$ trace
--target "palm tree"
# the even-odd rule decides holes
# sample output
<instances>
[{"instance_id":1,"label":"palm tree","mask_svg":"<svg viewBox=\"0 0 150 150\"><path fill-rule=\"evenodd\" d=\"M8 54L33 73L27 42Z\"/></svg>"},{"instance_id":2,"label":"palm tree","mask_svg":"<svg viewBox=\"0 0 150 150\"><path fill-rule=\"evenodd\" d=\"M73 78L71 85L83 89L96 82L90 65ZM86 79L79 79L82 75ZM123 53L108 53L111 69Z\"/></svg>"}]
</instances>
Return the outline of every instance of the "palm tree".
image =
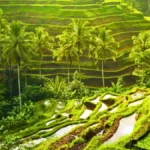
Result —
<instances>
[{"instance_id":1,"label":"palm tree","mask_svg":"<svg viewBox=\"0 0 150 150\"><path fill-rule=\"evenodd\" d=\"M21 111L22 103L21 95L20 80L20 69L21 61L27 61L30 57L31 56L30 45L31 41L29 37L30 34L29 33L25 31L25 27L21 22L17 21L15 22L13 21L8 28L8 31L7 29L6 34L4 40L3 49L3 53L2 55L6 62L7 62L18 65L17 66L18 78L18 87L19 97L20 105L20 109Z\"/></svg>"},{"instance_id":2,"label":"palm tree","mask_svg":"<svg viewBox=\"0 0 150 150\"><path fill-rule=\"evenodd\" d=\"M71 23L69 25L69 29L70 33L72 36L74 48L77 52L77 58L78 62L79 74L81 74L80 63L80 58L83 54L83 52L88 46L90 34L89 29L87 27L88 22L82 19L73 19Z\"/></svg>"},{"instance_id":3,"label":"palm tree","mask_svg":"<svg viewBox=\"0 0 150 150\"><path fill-rule=\"evenodd\" d=\"M39 27L35 29L35 35L34 33L32 38L33 40L33 48L35 51L36 52L37 52L40 58L39 71L40 76L41 74L41 66L43 58L43 51L46 50L50 50L52 48L53 44L50 42L53 41L52 37L49 36L48 32L47 32L43 29L45 28Z\"/></svg>"},{"instance_id":4,"label":"palm tree","mask_svg":"<svg viewBox=\"0 0 150 150\"><path fill-rule=\"evenodd\" d=\"M72 41L73 39L68 31L65 31L60 35L56 37L60 40L59 41L58 48L57 49L53 51L53 57L57 59L57 61L62 61L64 57L67 63L68 73L68 84L69 82L69 75L70 77L69 73L70 74L69 72L70 66L72 63L72 57L75 57L73 56L77 57L77 53L74 49L73 41Z\"/></svg>"},{"instance_id":5,"label":"palm tree","mask_svg":"<svg viewBox=\"0 0 150 150\"><path fill-rule=\"evenodd\" d=\"M138 36L134 36L132 37L133 43L133 47L130 53L129 58L134 61L135 64L137 65L138 69L143 69L141 70L148 68L149 68L150 60L150 31L144 31L140 33L139 34Z\"/></svg>"},{"instance_id":6,"label":"palm tree","mask_svg":"<svg viewBox=\"0 0 150 150\"><path fill-rule=\"evenodd\" d=\"M136 76L140 77L140 82L139 82L142 86L145 81L147 77L148 78L150 77L147 74L147 72L149 72L150 67L149 63L150 65L150 31L144 31L138 34L140 35L137 36L133 36L132 38L133 42L133 46L131 51L129 55L129 58L133 61L136 66L134 72L133 72Z\"/></svg>"},{"instance_id":7,"label":"palm tree","mask_svg":"<svg viewBox=\"0 0 150 150\"><path fill-rule=\"evenodd\" d=\"M104 77L104 62L108 57L112 57L113 58L116 54L116 50L118 46L118 44L110 34L111 30L108 30L104 27L100 28L96 28L92 31L91 35L92 33L91 43L89 51L89 57L91 57L95 60L95 64L98 65L98 64L101 59L101 65L102 77L102 81L103 87L105 86Z\"/></svg>"}]
</instances>

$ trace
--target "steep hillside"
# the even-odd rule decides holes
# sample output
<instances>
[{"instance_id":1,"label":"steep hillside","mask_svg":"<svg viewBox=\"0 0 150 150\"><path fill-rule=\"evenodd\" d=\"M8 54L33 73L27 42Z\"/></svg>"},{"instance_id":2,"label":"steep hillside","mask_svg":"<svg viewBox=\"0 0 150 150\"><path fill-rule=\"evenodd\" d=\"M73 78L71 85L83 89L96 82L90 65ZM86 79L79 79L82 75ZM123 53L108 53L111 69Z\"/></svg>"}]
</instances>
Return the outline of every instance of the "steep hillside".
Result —
<instances>
[{"instance_id":1,"label":"steep hillside","mask_svg":"<svg viewBox=\"0 0 150 150\"><path fill-rule=\"evenodd\" d=\"M106 85L111 85L111 82L115 82L119 77L123 77L126 85L132 85L135 81L134 77L132 76L132 72L134 68L133 64L125 61L132 47L132 36L135 35L144 30L148 30L150 27L150 23L146 20L144 18L143 14L119 2L104 2L99 4L81 3L74 2L70 1L47 1L45 0L41 1L29 0L25 1L21 0L17 1L13 0L0 0L0 8L3 9L4 14L5 18L10 21L15 20L20 20L26 24L29 31L33 31L37 26L43 26L51 35L55 37L56 35L61 34L63 30L67 29L69 24L73 18L82 18L89 21L89 28L95 26L99 27L106 26L107 28L112 30L112 35L120 45L118 52L117 58L115 62L112 59L108 58L104 65L104 70ZM101 69L97 70L96 66L94 64L93 60L88 58L88 54L85 52L84 56L81 57L81 63L82 81L88 86L101 86ZM42 76L51 77L55 77L56 75L60 75L67 78L67 68L65 62L57 62L52 59L52 53L45 51L43 60L41 68L42 72ZM38 75L38 66L36 66L39 62L38 58L34 58L32 62L35 66L28 72L28 76L34 75ZM71 76L77 69L77 63L75 60L71 66Z\"/></svg>"}]
</instances>

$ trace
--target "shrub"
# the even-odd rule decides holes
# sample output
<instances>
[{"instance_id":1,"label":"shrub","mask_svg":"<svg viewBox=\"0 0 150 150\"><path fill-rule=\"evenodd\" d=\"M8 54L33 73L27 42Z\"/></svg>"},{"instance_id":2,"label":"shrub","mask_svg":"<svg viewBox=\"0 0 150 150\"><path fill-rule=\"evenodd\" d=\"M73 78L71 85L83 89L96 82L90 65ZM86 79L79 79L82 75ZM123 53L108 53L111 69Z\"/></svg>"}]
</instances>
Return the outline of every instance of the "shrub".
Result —
<instances>
[{"instance_id":1,"label":"shrub","mask_svg":"<svg viewBox=\"0 0 150 150\"><path fill-rule=\"evenodd\" d=\"M22 94L22 99L24 102L28 100L37 101L43 99L45 99L47 96L47 91L44 87L35 85L28 85L25 90Z\"/></svg>"},{"instance_id":2,"label":"shrub","mask_svg":"<svg viewBox=\"0 0 150 150\"><path fill-rule=\"evenodd\" d=\"M10 109L11 101L6 99L7 95L8 95L7 92L8 92L7 89L6 89L4 84L0 84L0 121L2 118L3 117L7 115L7 109Z\"/></svg>"},{"instance_id":3,"label":"shrub","mask_svg":"<svg viewBox=\"0 0 150 150\"><path fill-rule=\"evenodd\" d=\"M77 71L74 73L73 80L74 81L70 82L69 87L70 89L73 93L73 97L76 98L82 98L84 96L88 96L89 94L89 89L85 87L83 82L80 81L80 76L78 72Z\"/></svg>"},{"instance_id":4,"label":"shrub","mask_svg":"<svg viewBox=\"0 0 150 150\"><path fill-rule=\"evenodd\" d=\"M62 93L63 93L66 86L66 81L62 78L61 78L58 76L57 75L55 79L49 79L47 83L45 84L44 89L47 89L47 93L48 95L46 96L56 98L61 98L62 97Z\"/></svg>"},{"instance_id":5,"label":"shrub","mask_svg":"<svg viewBox=\"0 0 150 150\"><path fill-rule=\"evenodd\" d=\"M109 89L113 92L118 93L122 93L124 91L123 86L124 86L124 82L122 77L119 77L116 84L114 82L110 83L112 84L112 87Z\"/></svg>"},{"instance_id":6,"label":"shrub","mask_svg":"<svg viewBox=\"0 0 150 150\"><path fill-rule=\"evenodd\" d=\"M0 122L0 129L3 131L9 129L11 129L17 127L21 125L25 125L25 124L29 123L29 120L33 115L35 111L35 107L31 101L27 102L29 103L25 103L22 107L22 109L20 112L19 106L15 106L12 111L7 114L9 114L6 118L2 118L2 120Z\"/></svg>"},{"instance_id":7,"label":"shrub","mask_svg":"<svg viewBox=\"0 0 150 150\"><path fill-rule=\"evenodd\" d=\"M10 137L10 135L6 137L5 140L0 146L1 149L4 150L13 149L11 148L16 146L16 144L18 137L16 137L12 135Z\"/></svg>"}]
</instances>

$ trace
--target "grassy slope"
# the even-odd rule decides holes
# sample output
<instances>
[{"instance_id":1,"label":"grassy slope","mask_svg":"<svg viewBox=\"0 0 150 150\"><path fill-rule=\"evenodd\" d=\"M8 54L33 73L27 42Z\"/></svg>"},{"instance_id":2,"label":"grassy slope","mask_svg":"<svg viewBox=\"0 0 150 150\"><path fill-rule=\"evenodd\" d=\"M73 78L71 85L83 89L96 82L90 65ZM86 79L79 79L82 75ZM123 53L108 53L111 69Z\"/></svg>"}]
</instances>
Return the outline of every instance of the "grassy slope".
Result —
<instances>
[{"instance_id":1,"label":"grassy slope","mask_svg":"<svg viewBox=\"0 0 150 150\"><path fill-rule=\"evenodd\" d=\"M65 147L65 150L108 150L108 148L115 150L118 146L118 150L130 150L126 147L131 144L133 149L133 146L137 147L132 150L136 150L139 148L144 148L148 149L149 143L149 136L150 126L149 121L150 109L150 99L149 97L150 93L150 89L140 88L133 88L120 94L109 92L98 92L94 95L90 97L83 97L82 99L66 100L62 108L57 107L60 102L49 98L50 103L51 104L47 106L44 104L46 100L38 102L36 105L37 110L41 117L36 118L36 123L32 124L28 126L21 126L16 129L11 129L3 134L3 138L6 138L8 136L13 136L13 135L18 137L18 143L25 143L35 139L48 138L47 140L34 148L30 149L41 150L60 150L60 148ZM136 112L136 123L132 133L118 140L117 143L106 145L103 143L106 141L115 133L119 125L119 121L123 118L130 116ZM56 138L53 134L60 129L69 125L73 125L81 124L81 126L77 127L66 134L60 138ZM91 115L86 119L79 119L85 109L92 110ZM116 96L116 98L112 98L105 100L102 98L109 93L109 94ZM103 111L98 111L101 107L103 102L109 107ZM142 99L144 100L140 103L134 106L130 106L130 104L134 104L132 102L140 101ZM100 97L96 105L91 101L98 97ZM72 115L69 117L63 116L64 113ZM112 113L111 111L117 107L117 110ZM133 98L133 95L139 96L137 98ZM50 121L53 121L48 125L45 124ZM54 113L56 117L52 117ZM104 132L98 135L102 131Z\"/></svg>"}]
</instances>

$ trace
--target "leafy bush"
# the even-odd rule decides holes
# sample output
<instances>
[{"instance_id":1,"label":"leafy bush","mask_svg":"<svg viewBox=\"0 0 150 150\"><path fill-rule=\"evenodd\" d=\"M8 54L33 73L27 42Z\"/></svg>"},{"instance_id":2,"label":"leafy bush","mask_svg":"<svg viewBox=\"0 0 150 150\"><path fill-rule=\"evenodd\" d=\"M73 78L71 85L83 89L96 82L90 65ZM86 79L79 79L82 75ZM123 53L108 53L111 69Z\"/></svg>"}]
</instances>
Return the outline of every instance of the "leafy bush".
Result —
<instances>
[{"instance_id":1,"label":"leafy bush","mask_svg":"<svg viewBox=\"0 0 150 150\"><path fill-rule=\"evenodd\" d=\"M47 96L47 91L44 87L35 85L28 85L25 90L22 94L22 100L25 101L29 100L36 101L43 99L45 99Z\"/></svg>"},{"instance_id":2,"label":"leafy bush","mask_svg":"<svg viewBox=\"0 0 150 150\"><path fill-rule=\"evenodd\" d=\"M24 145L20 145L22 144L18 145L19 143L18 144L19 138L18 136L10 135L6 137L3 143L1 143L0 148L2 150L11 150L16 149L17 146L19 150L31 150L33 149Z\"/></svg>"},{"instance_id":3,"label":"leafy bush","mask_svg":"<svg viewBox=\"0 0 150 150\"><path fill-rule=\"evenodd\" d=\"M144 87L148 87L149 89L150 85L150 79L149 78L150 74L150 70L148 69L146 70L140 70L142 71L138 70L135 70L134 73L137 77L137 82L136 80L137 84L138 85L141 87L144 86Z\"/></svg>"},{"instance_id":4,"label":"leafy bush","mask_svg":"<svg viewBox=\"0 0 150 150\"><path fill-rule=\"evenodd\" d=\"M10 135L6 137L4 142L0 145L0 149L4 150L8 150L9 148L9 150L13 148L12 147L16 146L17 141L18 137L12 136L11 137Z\"/></svg>"},{"instance_id":5,"label":"leafy bush","mask_svg":"<svg viewBox=\"0 0 150 150\"><path fill-rule=\"evenodd\" d=\"M119 77L116 84L114 82L110 83L112 84L112 87L109 89L113 92L116 93L122 93L124 91L123 86L124 86L124 82L122 77Z\"/></svg>"},{"instance_id":6,"label":"leafy bush","mask_svg":"<svg viewBox=\"0 0 150 150\"><path fill-rule=\"evenodd\" d=\"M63 93L66 86L66 81L62 78L61 78L58 76L57 75L55 79L49 79L47 83L46 82L45 87L47 90L48 97L59 98L61 98Z\"/></svg>"},{"instance_id":7,"label":"leafy bush","mask_svg":"<svg viewBox=\"0 0 150 150\"><path fill-rule=\"evenodd\" d=\"M35 107L31 101L29 103L25 103L22 107L22 108L20 112L19 106L14 107L12 111L7 114L9 114L6 118L2 118L2 120L0 122L0 130L4 131L5 130L17 127L21 125L25 125L25 124L29 123L29 120L33 115L35 111Z\"/></svg>"},{"instance_id":8,"label":"leafy bush","mask_svg":"<svg viewBox=\"0 0 150 150\"><path fill-rule=\"evenodd\" d=\"M8 89L6 89L4 84L0 84L0 121L2 118L3 117L7 115L7 112L8 106L10 110L10 108L9 105L10 107L11 101L7 100L6 101L7 90Z\"/></svg>"},{"instance_id":9,"label":"leafy bush","mask_svg":"<svg viewBox=\"0 0 150 150\"><path fill-rule=\"evenodd\" d=\"M82 98L84 96L88 96L90 92L89 93L89 89L85 87L83 82L80 81L80 76L78 72L76 71L73 76L73 80L74 81L70 82L69 87L70 89L73 93L73 97L76 98Z\"/></svg>"}]
</instances>

